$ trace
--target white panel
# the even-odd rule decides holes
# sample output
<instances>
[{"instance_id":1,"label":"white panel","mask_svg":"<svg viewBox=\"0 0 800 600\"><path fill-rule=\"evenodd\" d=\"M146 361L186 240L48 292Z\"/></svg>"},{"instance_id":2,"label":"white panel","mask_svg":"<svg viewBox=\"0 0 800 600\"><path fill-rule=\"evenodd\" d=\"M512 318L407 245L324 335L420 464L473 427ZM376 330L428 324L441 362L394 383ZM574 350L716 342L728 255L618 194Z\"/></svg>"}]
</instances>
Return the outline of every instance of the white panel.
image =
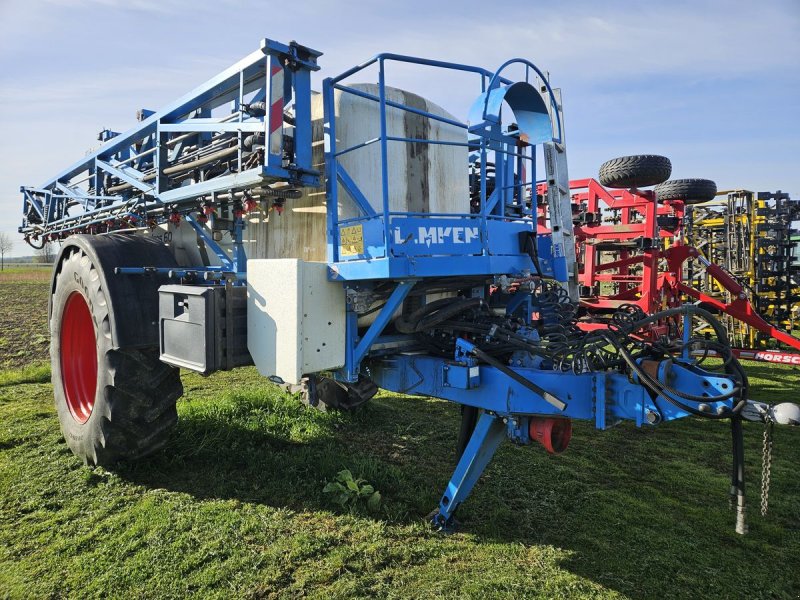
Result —
<instances>
[{"instance_id":1,"label":"white panel","mask_svg":"<svg viewBox=\"0 0 800 600\"><path fill-rule=\"evenodd\" d=\"M303 262L302 267L303 276L302 317L302 366L303 374L315 373L344 366L345 350L345 310L346 299L344 289L341 283L327 281L327 264L318 262Z\"/></svg>"},{"instance_id":2,"label":"white panel","mask_svg":"<svg viewBox=\"0 0 800 600\"><path fill-rule=\"evenodd\" d=\"M297 382L301 364L300 325L301 297L300 288L301 282L300 261L296 259L247 260L248 285L247 300L248 347L255 364L261 374L267 376L277 376L288 382Z\"/></svg>"},{"instance_id":3,"label":"white panel","mask_svg":"<svg viewBox=\"0 0 800 600\"><path fill-rule=\"evenodd\" d=\"M248 282L247 308L248 330L248 348L260 373L266 376L277 376L287 383L298 383L303 375L340 367L344 365L345 295L341 284L327 281L326 263L306 263L297 259L254 259L247 262Z\"/></svg>"}]
</instances>

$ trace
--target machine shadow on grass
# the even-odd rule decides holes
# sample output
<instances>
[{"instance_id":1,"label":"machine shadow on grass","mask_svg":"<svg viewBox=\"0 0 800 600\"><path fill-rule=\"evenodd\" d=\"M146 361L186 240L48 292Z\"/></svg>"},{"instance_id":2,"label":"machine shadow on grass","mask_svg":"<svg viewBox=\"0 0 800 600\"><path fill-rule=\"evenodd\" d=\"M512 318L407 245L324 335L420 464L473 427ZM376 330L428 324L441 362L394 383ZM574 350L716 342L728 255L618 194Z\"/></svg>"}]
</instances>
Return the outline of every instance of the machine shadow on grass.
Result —
<instances>
[{"instance_id":1,"label":"machine shadow on grass","mask_svg":"<svg viewBox=\"0 0 800 600\"><path fill-rule=\"evenodd\" d=\"M796 387L800 378L800 368L795 367L789 368L776 369L772 364L766 363L756 363L751 362L747 363L747 375L751 380L755 379L759 379L758 389L760 396L768 401L772 401L771 394L775 392L786 393L787 391Z\"/></svg>"},{"instance_id":2,"label":"machine shadow on grass","mask_svg":"<svg viewBox=\"0 0 800 600\"><path fill-rule=\"evenodd\" d=\"M397 409L386 404L368 406L355 413L321 413L287 397L283 402L296 405L286 417L296 419L293 431L258 421L245 425L242 419L216 419L211 415L183 414L168 446L152 456L135 462L122 464L116 471L126 480L149 487L184 492L201 499L230 499L282 508L346 512L321 490L342 469L350 469L354 475L365 479L390 500L375 515L359 504L355 511L363 516L399 522L413 522L434 507L449 475L440 461L431 459L430 454L438 454L450 468L455 460L456 410L450 404L440 403L426 407L426 414L431 418L402 422ZM446 420L452 423L451 431L443 433L436 424ZM423 456L429 464L421 466L416 458ZM263 408L254 408L260 417ZM403 433L413 429L413 437ZM397 424L390 423L397 416Z\"/></svg>"},{"instance_id":3,"label":"machine shadow on grass","mask_svg":"<svg viewBox=\"0 0 800 600\"><path fill-rule=\"evenodd\" d=\"M581 424L576 432L575 444L564 456L551 457L540 448L504 446L459 514L462 532L479 542L558 547L569 552L558 566L633 597L649 597L641 582L651 580L656 589L674 589L677 596L706 595L735 579L743 563L763 572L758 581L775 581L783 570L782 530L791 529L791 509L779 503L799 493L794 483L775 504L772 522L754 518L757 510L751 509L751 535L743 538L733 534L733 514L727 510L729 432L726 426L695 421L667 425L669 430L645 431L627 427L601 433ZM172 442L154 457L123 466L118 474L135 484L187 493L199 499L231 499L279 508L346 513L321 491L340 469L349 468L356 477L364 477L382 493L385 503L375 515L362 506L355 511L361 517L401 526L417 523L435 506L454 465L458 408L443 402L423 402L410 398L381 398L353 415L326 415L300 406L289 415L314 434L298 442L287 430L258 424L262 408L252 404L235 418L217 419L202 413L183 416ZM746 432L751 506L756 506L755 464L760 439L754 430ZM776 469L776 477L788 478L788 465ZM762 558L755 567L748 557L757 552Z\"/></svg>"}]
</instances>

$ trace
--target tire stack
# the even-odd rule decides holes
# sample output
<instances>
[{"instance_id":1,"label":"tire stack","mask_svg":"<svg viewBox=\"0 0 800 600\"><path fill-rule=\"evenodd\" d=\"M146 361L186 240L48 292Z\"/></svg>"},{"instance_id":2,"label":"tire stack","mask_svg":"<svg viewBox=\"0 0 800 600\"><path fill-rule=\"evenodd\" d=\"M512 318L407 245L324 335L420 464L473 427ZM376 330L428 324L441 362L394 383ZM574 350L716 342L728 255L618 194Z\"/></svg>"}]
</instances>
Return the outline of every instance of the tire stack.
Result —
<instances>
[{"instance_id":1,"label":"tire stack","mask_svg":"<svg viewBox=\"0 0 800 600\"><path fill-rule=\"evenodd\" d=\"M615 158L602 164L599 171L599 182L604 186L614 188L640 188L653 186L658 201L667 201L680 200L690 205L711 200L716 196L717 188L715 182L707 179L681 179L669 180L672 169L671 161L666 157L658 155L635 155Z\"/></svg>"}]
</instances>

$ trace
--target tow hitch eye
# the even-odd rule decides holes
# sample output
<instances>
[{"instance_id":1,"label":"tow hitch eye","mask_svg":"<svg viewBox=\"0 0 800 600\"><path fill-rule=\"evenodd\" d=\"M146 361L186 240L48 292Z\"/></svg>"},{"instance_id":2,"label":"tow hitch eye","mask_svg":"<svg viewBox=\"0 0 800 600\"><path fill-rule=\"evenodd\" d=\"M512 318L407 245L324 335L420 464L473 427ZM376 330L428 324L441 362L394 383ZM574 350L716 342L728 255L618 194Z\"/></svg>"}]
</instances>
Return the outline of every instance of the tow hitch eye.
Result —
<instances>
[{"instance_id":1,"label":"tow hitch eye","mask_svg":"<svg viewBox=\"0 0 800 600\"><path fill-rule=\"evenodd\" d=\"M773 423L779 425L800 426L800 405L789 402L778 404L773 406L762 402L748 400L747 404L742 412L742 417L749 421Z\"/></svg>"},{"instance_id":2,"label":"tow hitch eye","mask_svg":"<svg viewBox=\"0 0 800 600\"><path fill-rule=\"evenodd\" d=\"M800 406L794 403L786 402L774 406L771 410L771 418L776 424L785 425L800 426Z\"/></svg>"},{"instance_id":3,"label":"tow hitch eye","mask_svg":"<svg viewBox=\"0 0 800 600\"><path fill-rule=\"evenodd\" d=\"M559 418L546 418L534 417L530 419L529 434L531 439L536 441L542 445L549 454L559 454L566 450L571 439L572 431L571 419Z\"/></svg>"}]
</instances>

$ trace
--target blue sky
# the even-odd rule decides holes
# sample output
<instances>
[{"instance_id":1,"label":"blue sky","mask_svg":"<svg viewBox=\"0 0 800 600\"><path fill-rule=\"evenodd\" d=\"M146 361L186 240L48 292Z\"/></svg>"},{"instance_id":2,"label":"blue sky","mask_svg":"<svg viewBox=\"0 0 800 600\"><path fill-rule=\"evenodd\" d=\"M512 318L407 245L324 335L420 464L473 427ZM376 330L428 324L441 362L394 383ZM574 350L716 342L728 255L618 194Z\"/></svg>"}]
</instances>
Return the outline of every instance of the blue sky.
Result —
<instances>
[{"instance_id":1,"label":"blue sky","mask_svg":"<svg viewBox=\"0 0 800 600\"><path fill-rule=\"evenodd\" d=\"M551 83L563 91L571 178L594 176L602 161L624 154L661 153L673 160L673 177L704 177L716 180L720 189L782 190L800 194L800 0L724 1L506 1L348 1L154 0L0 0L0 230L14 234L15 254L31 253L16 233L20 218L19 184L38 185L97 146L96 135L103 127L122 132L133 126L137 108L159 108L257 48L264 36L286 42L294 40L324 52L320 77L334 75L379 52L387 51L480 65L492 69L510 57L526 57L551 74ZM472 88L426 75L417 78L401 72L391 83L431 98L465 120Z\"/></svg>"}]
</instances>

